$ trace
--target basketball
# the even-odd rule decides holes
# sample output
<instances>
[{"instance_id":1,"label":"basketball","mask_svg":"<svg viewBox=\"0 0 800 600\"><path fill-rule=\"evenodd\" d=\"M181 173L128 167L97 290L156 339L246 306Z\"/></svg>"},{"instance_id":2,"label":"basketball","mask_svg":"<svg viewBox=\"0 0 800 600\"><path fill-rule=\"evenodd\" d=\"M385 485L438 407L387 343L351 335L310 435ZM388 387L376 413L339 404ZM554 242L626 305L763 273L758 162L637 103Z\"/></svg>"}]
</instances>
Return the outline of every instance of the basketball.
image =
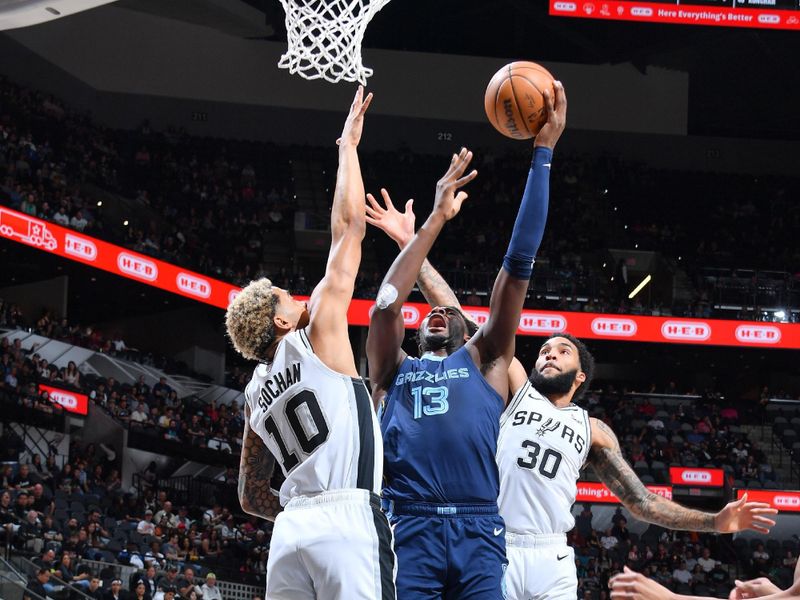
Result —
<instances>
[{"instance_id":1,"label":"basketball","mask_svg":"<svg viewBox=\"0 0 800 600\"><path fill-rule=\"evenodd\" d=\"M525 61L517 61L506 65L496 72L488 84L485 94L485 112L491 124L502 134L512 139L523 140L535 137L546 121L547 116L543 90L552 89L554 78L549 71L537 63Z\"/></svg>"}]
</instances>

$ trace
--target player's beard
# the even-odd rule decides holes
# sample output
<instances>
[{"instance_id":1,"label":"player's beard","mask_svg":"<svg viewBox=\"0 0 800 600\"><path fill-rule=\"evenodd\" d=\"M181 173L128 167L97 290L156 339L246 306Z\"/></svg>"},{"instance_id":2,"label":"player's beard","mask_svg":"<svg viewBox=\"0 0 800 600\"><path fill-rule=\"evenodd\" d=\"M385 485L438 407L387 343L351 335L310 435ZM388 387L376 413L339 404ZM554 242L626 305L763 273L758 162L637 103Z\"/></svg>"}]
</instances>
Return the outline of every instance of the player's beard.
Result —
<instances>
[{"instance_id":1,"label":"player's beard","mask_svg":"<svg viewBox=\"0 0 800 600\"><path fill-rule=\"evenodd\" d=\"M421 353L430 352L435 352L442 349L446 349L448 356L464 345L464 341L466 329L463 323L458 319L451 319L448 323L448 335L436 333L437 334L428 333L425 335L421 329L418 333L419 337L419 345Z\"/></svg>"},{"instance_id":2,"label":"player's beard","mask_svg":"<svg viewBox=\"0 0 800 600\"><path fill-rule=\"evenodd\" d=\"M543 395L547 397L551 395L562 396L570 391L574 383L579 370L577 368L570 371L564 372L554 376L546 377L541 373L534 370L530 375L529 380L535 389Z\"/></svg>"}]
</instances>

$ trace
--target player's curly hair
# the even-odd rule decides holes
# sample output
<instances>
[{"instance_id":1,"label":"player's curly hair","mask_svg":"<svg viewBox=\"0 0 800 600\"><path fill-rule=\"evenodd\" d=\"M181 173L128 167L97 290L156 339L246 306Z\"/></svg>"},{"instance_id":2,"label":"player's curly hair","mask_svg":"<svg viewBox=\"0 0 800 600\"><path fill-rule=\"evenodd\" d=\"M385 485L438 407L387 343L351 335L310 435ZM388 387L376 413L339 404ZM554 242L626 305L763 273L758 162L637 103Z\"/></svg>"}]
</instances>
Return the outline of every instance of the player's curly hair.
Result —
<instances>
[{"instance_id":1,"label":"player's curly hair","mask_svg":"<svg viewBox=\"0 0 800 600\"><path fill-rule=\"evenodd\" d=\"M562 337L570 341L577 349L579 357L579 366L581 371L585 374L586 378L576 389L572 401L574 402L580 399L591 384L593 379L595 367L595 359L585 344L580 340L571 334L566 332L556 334L552 337Z\"/></svg>"},{"instance_id":2,"label":"player's curly hair","mask_svg":"<svg viewBox=\"0 0 800 600\"><path fill-rule=\"evenodd\" d=\"M260 361L267 361L267 351L275 339L275 331L273 319L278 299L273 290L272 282L265 277L251 282L238 294L230 304L226 313L226 325L227 333L235 349L243 356L248 359Z\"/></svg>"}]
</instances>

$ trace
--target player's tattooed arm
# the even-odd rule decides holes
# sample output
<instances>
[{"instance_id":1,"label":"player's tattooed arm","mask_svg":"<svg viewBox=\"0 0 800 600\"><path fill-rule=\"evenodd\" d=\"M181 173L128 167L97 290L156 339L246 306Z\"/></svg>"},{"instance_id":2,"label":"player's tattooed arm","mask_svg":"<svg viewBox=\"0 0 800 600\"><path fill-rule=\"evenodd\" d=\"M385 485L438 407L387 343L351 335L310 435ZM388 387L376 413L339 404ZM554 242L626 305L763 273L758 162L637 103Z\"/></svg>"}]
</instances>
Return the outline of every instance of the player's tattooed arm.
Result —
<instances>
[{"instance_id":1,"label":"player's tattooed arm","mask_svg":"<svg viewBox=\"0 0 800 600\"><path fill-rule=\"evenodd\" d=\"M250 428L249 423L250 410L246 405L245 412L244 434L240 462L238 485L238 494L241 506L246 513L265 519L274 521L281 508L278 498L272 493L270 484L276 464L274 458L264 444L263 440Z\"/></svg>"},{"instance_id":2,"label":"player's tattooed arm","mask_svg":"<svg viewBox=\"0 0 800 600\"><path fill-rule=\"evenodd\" d=\"M719 513L709 513L687 508L649 491L622 456L618 440L611 428L598 419L592 418L592 445L588 460L600 478L636 518L672 529L706 532L731 533L746 530L768 533L775 521L765 515L773 515L778 512L765 503L747 501L746 493L741 499L728 503Z\"/></svg>"},{"instance_id":3,"label":"player's tattooed arm","mask_svg":"<svg viewBox=\"0 0 800 600\"><path fill-rule=\"evenodd\" d=\"M599 477L636 518L673 529L709 532L716 531L714 514L690 509L681 506L649 491L641 481L622 455L617 437L605 423L597 419L592 419L592 435L593 443L590 451L589 462Z\"/></svg>"}]
</instances>

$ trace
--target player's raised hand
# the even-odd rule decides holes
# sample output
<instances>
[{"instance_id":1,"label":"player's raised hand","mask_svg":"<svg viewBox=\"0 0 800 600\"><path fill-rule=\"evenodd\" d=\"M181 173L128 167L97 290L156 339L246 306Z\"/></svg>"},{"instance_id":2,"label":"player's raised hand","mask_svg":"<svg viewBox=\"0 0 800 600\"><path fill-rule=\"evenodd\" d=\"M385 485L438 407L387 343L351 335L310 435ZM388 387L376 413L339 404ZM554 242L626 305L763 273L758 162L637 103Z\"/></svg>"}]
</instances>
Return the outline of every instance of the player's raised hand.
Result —
<instances>
[{"instance_id":1,"label":"player's raised hand","mask_svg":"<svg viewBox=\"0 0 800 600\"><path fill-rule=\"evenodd\" d=\"M409 199L406 203L404 212L400 212L394 205L387 190L382 187L381 194L385 203L385 207L380 204L372 194L367 194L366 222L380 229L399 245L401 249L405 247L413 237L415 232L415 215L413 211L413 199Z\"/></svg>"},{"instance_id":2,"label":"player's raised hand","mask_svg":"<svg viewBox=\"0 0 800 600\"><path fill-rule=\"evenodd\" d=\"M463 147L458 154L454 154L447 172L437 183L433 212L441 215L445 220L449 220L457 215L463 203L469 195L460 189L474 179L477 175L477 171L473 169L467 175L463 175L472 160L473 153Z\"/></svg>"},{"instance_id":3,"label":"player's raised hand","mask_svg":"<svg viewBox=\"0 0 800 600\"><path fill-rule=\"evenodd\" d=\"M720 533L731 533L746 530L753 530L765 534L769 533L770 528L776 524L774 520L764 516L768 514L773 515L778 513L777 509L771 508L768 503L756 502L747 502L747 494L744 494L740 500L728 503L715 517L715 523L716 531Z\"/></svg>"},{"instance_id":4,"label":"player's raised hand","mask_svg":"<svg viewBox=\"0 0 800 600\"><path fill-rule=\"evenodd\" d=\"M547 120L535 138L534 145L553 149L564 130L566 124L567 106L567 99L563 84L559 81L555 81L552 90L546 89L543 92L547 114Z\"/></svg>"},{"instance_id":5,"label":"player's raised hand","mask_svg":"<svg viewBox=\"0 0 800 600\"><path fill-rule=\"evenodd\" d=\"M783 591L768 579L764 577L759 578L746 581L735 580L735 586L731 591L729 595L729 600L743 600L762 597Z\"/></svg>"},{"instance_id":6,"label":"player's raised hand","mask_svg":"<svg viewBox=\"0 0 800 600\"><path fill-rule=\"evenodd\" d=\"M675 596L671 591L653 580L639 573L633 571L627 567L624 567L624 572L616 575L609 580L609 587L611 592L610 596L612 600L672 600Z\"/></svg>"},{"instance_id":7,"label":"player's raised hand","mask_svg":"<svg viewBox=\"0 0 800 600\"><path fill-rule=\"evenodd\" d=\"M359 85L350 108L341 136L336 143L340 145L345 144L359 145L363 129L363 117L373 98L373 94L369 93L364 98L364 87Z\"/></svg>"}]
</instances>

